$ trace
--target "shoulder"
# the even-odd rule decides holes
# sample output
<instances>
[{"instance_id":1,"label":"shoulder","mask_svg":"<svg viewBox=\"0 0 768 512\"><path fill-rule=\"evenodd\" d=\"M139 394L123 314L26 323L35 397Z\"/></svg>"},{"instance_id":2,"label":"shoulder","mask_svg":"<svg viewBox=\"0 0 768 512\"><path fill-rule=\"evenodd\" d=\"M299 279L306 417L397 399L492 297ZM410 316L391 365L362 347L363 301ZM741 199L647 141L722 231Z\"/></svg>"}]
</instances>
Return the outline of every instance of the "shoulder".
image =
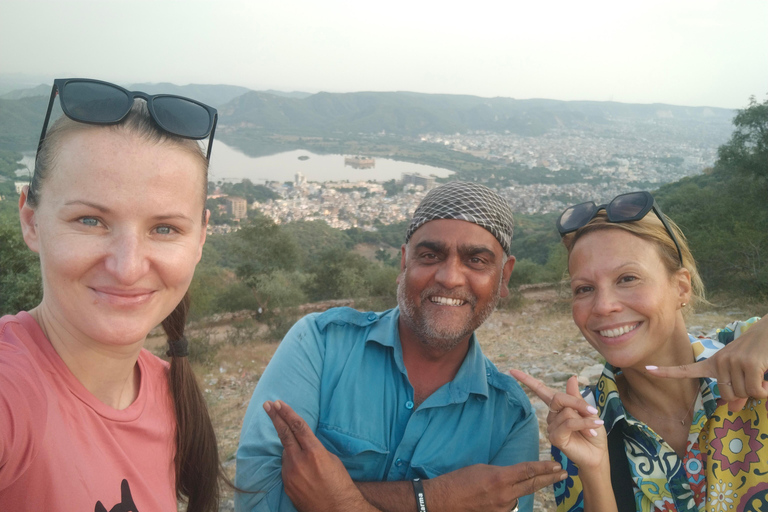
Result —
<instances>
[{"instance_id":1,"label":"shoulder","mask_svg":"<svg viewBox=\"0 0 768 512\"><path fill-rule=\"evenodd\" d=\"M334 340L340 340L348 337L356 339L361 333L366 332L383 319L391 315L392 310L380 313L372 312L362 312L347 307L331 308L323 313L314 313L307 315L298 321L294 325L285 336L284 341L290 341L294 340L301 341L309 338L324 339L332 336Z\"/></svg>"},{"instance_id":2,"label":"shoulder","mask_svg":"<svg viewBox=\"0 0 768 512\"><path fill-rule=\"evenodd\" d=\"M43 357L35 347L41 340L34 340L38 333L26 325L26 319L18 316L7 316L0 319L0 463L5 462L4 468L11 474L16 469L22 470L36 457L41 441L45 436L48 421L49 405L56 402L55 398L57 389L48 379L48 367Z\"/></svg>"},{"instance_id":3,"label":"shoulder","mask_svg":"<svg viewBox=\"0 0 768 512\"><path fill-rule=\"evenodd\" d=\"M20 315L0 317L0 381L8 384L8 386L0 385L2 396L7 397L13 389L28 387L28 394L40 389L40 385L31 385L33 381L38 383L44 372L41 366L45 365L45 360L37 347L42 343L48 343L41 333L29 327L27 319ZM44 339L38 339L41 335ZM21 382L25 382L22 387Z\"/></svg>"},{"instance_id":4,"label":"shoulder","mask_svg":"<svg viewBox=\"0 0 768 512\"><path fill-rule=\"evenodd\" d=\"M484 356L486 377L489 385L489 391L493 390L504 395L508 404L513 407L522 408L526 414L531 412L531 405L528 397L518 382L511 376L501 372L498 369L488 358Z\"/></svg>"},{"instance_id":5,"label":"shoulder","mask_svg":"<svg viewBox=\"0 0 768 512\"><path fill-rule=\"evenodd\" d=\"M323 313L309 315L304 319L313 319L319 330L324 331L330 326L335 326L351 328L366 328L377 322L383 317L391 313L394 310L389 310L381 313L371 312L363 312L347 307L331 308Z\"/></svg>"}]
</instances>

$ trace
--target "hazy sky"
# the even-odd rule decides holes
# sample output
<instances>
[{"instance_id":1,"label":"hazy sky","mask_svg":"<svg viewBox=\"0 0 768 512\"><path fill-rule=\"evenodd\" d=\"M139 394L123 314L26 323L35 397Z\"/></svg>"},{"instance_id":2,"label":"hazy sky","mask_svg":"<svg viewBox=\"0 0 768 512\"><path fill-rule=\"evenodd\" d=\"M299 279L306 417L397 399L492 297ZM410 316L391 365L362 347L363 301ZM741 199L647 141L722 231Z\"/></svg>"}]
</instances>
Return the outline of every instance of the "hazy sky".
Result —
<instances>
[{"instance_id":1,"label":"hazy sky","mask_svg":"<svg viewBox=\"0 0 768 512\"><path fill-rule=\"evenodd\" d=\"M88 77L120 82L226 83L260 89L343 92L369 90L382 91L400 90L471 95L676 104L742 108L753 94L762 102L768 93L768 0L635 0L630 2L593 0L463 0L298 0L136 0L62 1L0 0L0 72L33 75L47 81L55 77Z\"/></svg>"}]
</instances>

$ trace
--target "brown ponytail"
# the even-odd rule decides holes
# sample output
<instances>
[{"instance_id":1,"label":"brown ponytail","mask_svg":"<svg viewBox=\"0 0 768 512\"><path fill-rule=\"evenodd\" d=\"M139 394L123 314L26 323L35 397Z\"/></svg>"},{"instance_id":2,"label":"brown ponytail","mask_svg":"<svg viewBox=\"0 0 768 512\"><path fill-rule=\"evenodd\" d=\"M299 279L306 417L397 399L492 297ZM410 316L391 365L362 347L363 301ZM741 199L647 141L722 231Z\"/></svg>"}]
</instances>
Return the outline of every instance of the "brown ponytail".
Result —
<instances>
[{"instance_id":1,"label":"brown ponytail","mask_svg":"<svg viewBox=\"0 0 768 512\"><path fill-rule=\"evenodd\" d=\"M228 482L219 460L216 438L205 400L187 357L172 357L170 369L170 387L177 422L176 431L176 454L175 458L177 498L188 501L187 512L218 512L220 493L220 481ZM170 341L179 340L183 337L190 300L188 291L175 309L161 324Z\"/></svg>"}]
</instances>

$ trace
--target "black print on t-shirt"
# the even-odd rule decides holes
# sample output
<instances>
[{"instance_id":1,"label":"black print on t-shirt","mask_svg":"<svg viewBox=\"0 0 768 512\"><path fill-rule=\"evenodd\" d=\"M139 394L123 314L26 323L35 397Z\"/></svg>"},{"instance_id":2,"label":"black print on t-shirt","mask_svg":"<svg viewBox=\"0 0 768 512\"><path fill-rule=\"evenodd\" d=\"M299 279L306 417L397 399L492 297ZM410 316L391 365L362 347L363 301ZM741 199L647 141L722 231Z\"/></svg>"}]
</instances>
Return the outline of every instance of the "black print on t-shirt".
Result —
<instances>
[{"instance_id":1,"label":"black print on t-shirt","mask_svg":"<svg viewBox=\"0 0 768 512\"><path fill-rule=\"evenodd\" d=\"M108 511L102 503L98 501L95 507L95 512L139 512L133 500L129 485L126 479L123 479L121 483L121 502L113 507Z\"/></svg>"}]
</instances>

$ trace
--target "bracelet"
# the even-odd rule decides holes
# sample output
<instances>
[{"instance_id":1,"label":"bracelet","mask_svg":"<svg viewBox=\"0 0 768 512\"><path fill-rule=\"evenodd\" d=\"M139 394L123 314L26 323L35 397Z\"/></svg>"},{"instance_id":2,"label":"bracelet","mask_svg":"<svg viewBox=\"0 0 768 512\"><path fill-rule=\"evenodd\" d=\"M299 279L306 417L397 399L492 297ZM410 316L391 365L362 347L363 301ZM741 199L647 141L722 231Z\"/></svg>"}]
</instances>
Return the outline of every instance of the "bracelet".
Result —
<instances>
[{"instance_id":1,"label":"bracelet","mask_svg":"<svg viewBox=\"0 0 768 512\"><path fill-rule=\"evenodd\" d=\"M425 495L424 491L423 484L420 478L415 478L412 482L417 504L417 512L427 512L427 509L425 499Z\"/></svg>"},{"instance_id":2,"label":"bracelet","mask_svg":"<svg viewBox=\"0 0 768 512\"><path fill-rule=\"evenodd\" d=\"M519 499L518 499L515 504L515 507L509 512L519 512Z\"/></svg>"}]
</instances>

